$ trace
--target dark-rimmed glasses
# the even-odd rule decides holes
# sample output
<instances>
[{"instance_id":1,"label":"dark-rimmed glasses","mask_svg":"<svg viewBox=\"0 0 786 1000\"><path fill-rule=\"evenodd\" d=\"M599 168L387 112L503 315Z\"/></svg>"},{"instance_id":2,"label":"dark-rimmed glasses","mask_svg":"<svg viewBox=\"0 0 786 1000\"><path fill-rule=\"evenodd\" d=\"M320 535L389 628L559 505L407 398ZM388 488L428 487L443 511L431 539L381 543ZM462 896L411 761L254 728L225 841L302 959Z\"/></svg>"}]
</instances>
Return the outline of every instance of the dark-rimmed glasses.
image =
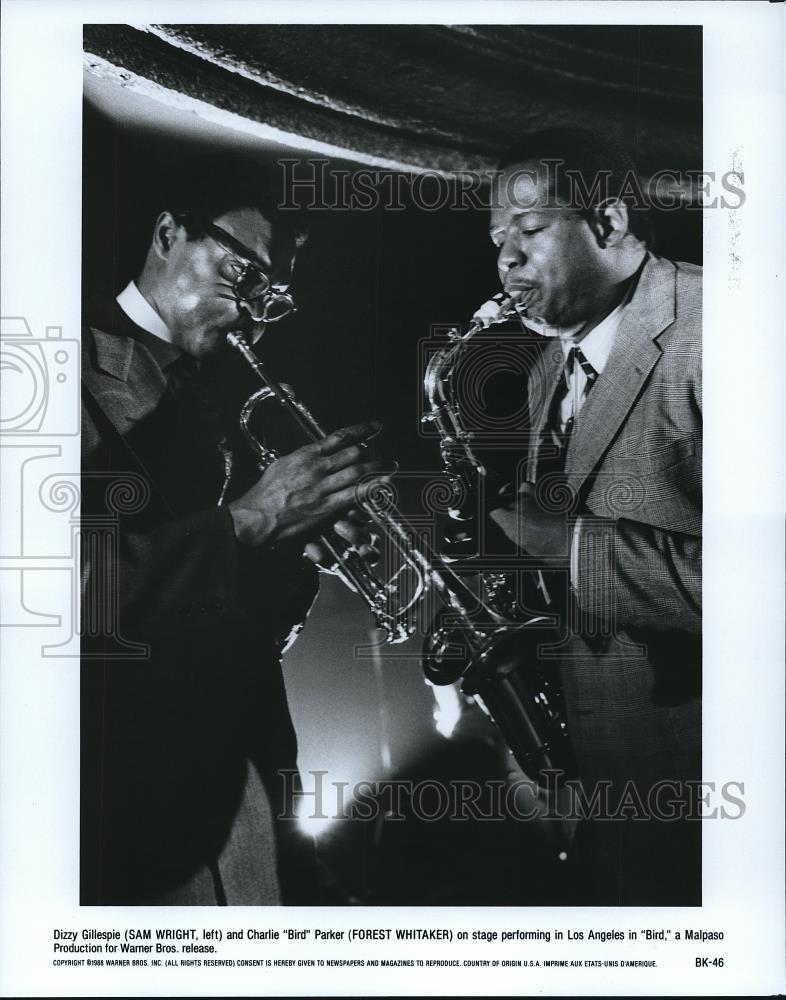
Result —
<instances>
[{"instance_id":1,"label":"dark-rimmed glasses","mask_svg":"<svg viewBox=\"0 0 786 1000\"><path fill-rule=\"evenodd\" d=\"M228 232L214 223L205 221L203 227L206 234L231 256L222 260L218 270L224 278L231 283L233 293L240 307L247 311L254 322L274 323L284 318L296 309L294 301L289 293L276 290L268 276L258 264L248 258L243 252L242 245Z\"/></svg>"}]
</instances>

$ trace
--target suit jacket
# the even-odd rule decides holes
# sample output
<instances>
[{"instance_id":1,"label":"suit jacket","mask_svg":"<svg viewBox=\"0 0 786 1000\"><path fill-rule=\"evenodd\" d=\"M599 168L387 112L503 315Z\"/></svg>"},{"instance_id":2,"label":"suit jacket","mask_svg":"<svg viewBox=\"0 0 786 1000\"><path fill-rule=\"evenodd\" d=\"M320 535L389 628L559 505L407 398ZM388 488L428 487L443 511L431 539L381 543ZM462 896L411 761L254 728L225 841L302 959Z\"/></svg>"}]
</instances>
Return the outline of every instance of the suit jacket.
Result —
<instances>
[{"instance_id":1,"label":"suit jacket","mask_svg":"<svg viewBox=\"0 0 786 1000\"><path fill-rule=\"evenodd\" d=\"M83 624L82 726L82 902L125 903L154 900L213 866L230 838L248 795L250 767L262 779L255 807L262 820L249 836L247 869L234 872L239 880L253 875L255 865L274 888L286 838L274 817L283 810L286 787L276 772L296 770L296 744L279 663L282 641L294 623L304 618L315 591L315 572L292 557L245 553L237 543L228 509L215 505L223 473L221 458L193 400L172 397L167 348L137 328L114 303L83 331L83 524L108 523L113 541L102 553L87 545L84 558L83 608L103 608L104 628ZM223 870L224 892L231 896L233 873ZM140 644L148 650L143 660L133 657Z\"/></svg>"},{"instance_id":2,"label":"suit jacket","mask_svg":"<svg viewBox=\"0 0 786 1000\"><path fill-rule=\"evenodd\" d=\"M565 458L564 476L571 516L578 519L578 545L574 547L572 581L576 593L563 639L542 652L558 661L566 700L567 719L582 781L589 794L603 782L611 782L613 803L637 794L652 813L647 801L661 781L678 782L681 808L696 813L688 784L701 778L701 268L648 256L624 313L607 365L583 403ZM599 879L597 901L609 903L692 903L700 899L700 836L698 823L587 823L586 836L595 841L590 861ZM564 489L551 490L538 471L544 467L543 432L564 355L544 341L528 387L533 434L524 475L545 505L564 502Z\"/></svg>"},{"instance_id":3,"label":"suit jacket","mask_svg":"<svg viewBox=\"0 0 786 1000\"><path fill-rule=\"evenodd\" d=\"M701 597L701 268L650 257L646 262L631 301L627 304L608 364L583 405L567 453L564 473L578 513L586 518L582 531L599 521L613 526L614 550L608 549L604 563L615 582L612 609L617 625L699 634ZM552 361L536 367L528 392L535 417L533 442L527 466L527 479L536 481L540 445L558 363L552 350L545 354ZM581 605L589 611L608 614L605 592L598 592L598 566L583 545L577 576Z\"/></svg>"}]
</instances>

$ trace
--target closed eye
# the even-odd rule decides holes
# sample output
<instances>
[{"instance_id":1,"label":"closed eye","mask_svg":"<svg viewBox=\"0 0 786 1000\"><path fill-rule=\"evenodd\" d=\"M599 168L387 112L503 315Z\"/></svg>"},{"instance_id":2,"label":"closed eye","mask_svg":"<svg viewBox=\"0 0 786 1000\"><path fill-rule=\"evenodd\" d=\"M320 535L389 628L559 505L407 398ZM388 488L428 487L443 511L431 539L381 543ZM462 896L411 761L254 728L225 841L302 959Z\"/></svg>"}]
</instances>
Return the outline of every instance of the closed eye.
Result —
<instances>
[{"instance_id":1,"label":"closed eye","mask_svg":"<svg viewBox=\"0 0 786 1000\"><path fill-rule=\"evenodd\" d=\"M503 245L505 237L504 230L496 230L490 233L491 242L495 247L499 248ZM519 236L532 236L542 231L546 227L542 226L540 227L534 227L526 229L519 229Z\"/></svg>"},{"instance_id":2,"label":"closed eye","mask_svg":"<svg viewBox=\"0 0 786 1000\"><path fill-rule=\"evenodd\" d=\"M224 257L220 263L218 270L221 275L230 282L234 282L242 276L245 270L245 265L237 259L232 257Z\"/></svg>"}]
</instances>

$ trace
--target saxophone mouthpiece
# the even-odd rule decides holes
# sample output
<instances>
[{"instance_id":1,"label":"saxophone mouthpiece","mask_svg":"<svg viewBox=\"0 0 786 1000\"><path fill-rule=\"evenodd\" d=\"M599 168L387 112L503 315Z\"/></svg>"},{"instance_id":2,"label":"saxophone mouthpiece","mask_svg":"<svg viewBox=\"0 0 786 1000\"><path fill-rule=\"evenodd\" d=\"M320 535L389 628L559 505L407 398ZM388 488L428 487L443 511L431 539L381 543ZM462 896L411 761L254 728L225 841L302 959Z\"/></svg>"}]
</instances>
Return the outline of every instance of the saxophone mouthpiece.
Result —
<instances>
[{"instance_id":1,"label":"saxophone mouthpiece","mask_svg":"<svg viewBox=\"0 0 786 1000\"><path fill-rule=\"evenodd\" d=\"M515 311L515 307L522 295L524 290L516 290L506 297L503 293L499 293L479 307L472 317L473 323L482 329L505 320L509 315Z\"/></svg>"}]
</instances>

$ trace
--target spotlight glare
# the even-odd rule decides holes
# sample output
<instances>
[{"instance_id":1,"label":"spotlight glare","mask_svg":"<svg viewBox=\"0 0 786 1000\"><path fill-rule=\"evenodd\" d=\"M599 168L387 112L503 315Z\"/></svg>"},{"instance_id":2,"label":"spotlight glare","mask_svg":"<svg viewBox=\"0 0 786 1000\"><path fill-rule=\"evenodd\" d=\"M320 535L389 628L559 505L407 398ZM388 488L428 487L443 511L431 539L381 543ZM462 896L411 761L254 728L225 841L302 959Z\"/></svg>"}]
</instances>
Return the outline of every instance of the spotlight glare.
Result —
<instances>
[{"instance_id":1,"label":"spotlight glare","mask_svg":"<svg viewBox=\"0 0 786 1000\"><path fill-rule=\"evenodd\" d=\"M448 686L436 686L432 687L433 696L437 704L433 714L436 731L446 739L451 737L461 717L462 707L458 692L453 684Z\"/></svg>"},{"instance_id":2,"label":"spotlight glare","mask_svg":"<svg viewBox=\"0 0 786 1000\"><path fill-rule=\"evenodd\" d=\"M335 817L327 815L324 812L313 815L309 811L314 808L314 803L306 798L303 798L297 812L297 820L299 829L304 833L312 837L316 838L323 834L335 821Z\"/></svg>"}]
</instances>

